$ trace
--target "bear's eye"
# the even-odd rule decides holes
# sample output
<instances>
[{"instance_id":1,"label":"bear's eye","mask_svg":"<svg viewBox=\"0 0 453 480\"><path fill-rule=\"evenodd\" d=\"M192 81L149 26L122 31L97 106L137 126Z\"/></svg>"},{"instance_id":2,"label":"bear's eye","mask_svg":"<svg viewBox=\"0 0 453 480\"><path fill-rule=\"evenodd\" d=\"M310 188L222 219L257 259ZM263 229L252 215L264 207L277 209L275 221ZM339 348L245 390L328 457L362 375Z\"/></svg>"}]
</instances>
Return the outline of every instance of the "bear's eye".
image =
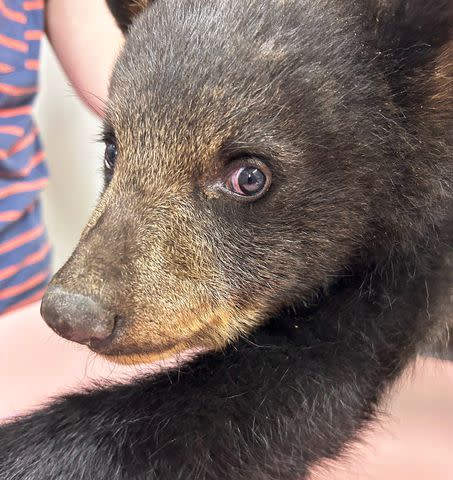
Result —
<instances>
[{"instance_id":1,"label":"bear's eye","mask_svg":"<svg viewBox=\"0 0 453 480\"><path fill-rule=\"evenodd\" d=\"M270 187L271 181L271 173L268 167L262 161L251 159L236 163L230 167L225 184L226 189L237 196L242 200L256 200L264 195Z\"/></svg>"},{"instance_id":2,"label":"bear's eye","mask_svg":"<svg viewBox=\"0 0 453 480\"><path fill-rule=\"evenodd\" d=\"M114 168L117 156L117 148L115 144L110 142L105 144L106 145L104 157L104 163L107 170L113 170Z\"/></svg>"}]
</instances>

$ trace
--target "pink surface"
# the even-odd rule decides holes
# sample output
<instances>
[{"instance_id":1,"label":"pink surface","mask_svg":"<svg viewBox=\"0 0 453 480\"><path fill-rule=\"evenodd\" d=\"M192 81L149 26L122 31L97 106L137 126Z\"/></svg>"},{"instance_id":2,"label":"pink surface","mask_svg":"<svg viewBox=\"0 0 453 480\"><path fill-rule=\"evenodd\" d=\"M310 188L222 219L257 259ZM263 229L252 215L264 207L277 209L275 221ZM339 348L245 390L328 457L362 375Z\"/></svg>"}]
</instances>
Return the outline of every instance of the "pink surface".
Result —
<instances>
[{"instance_id":1,"label":"pink surface","mask_svg":"<svg viewBox=\"0 0 453 480\"><path fill-rule=\"evenodd\" d=\"M64 340L53 332L44 322L39 313L39 304L34 304L28 307L0 317L0 418L18 414L47 402L51 397L61 393L77 390L90 384L95 379L104 379L108 381L124 381L141 373L160 369L160 364L141 366L122 366L111 363L96 355L86 347Z\"/></svg>"},{"instance_id":2,"label":"pink surface","mask_svg":"<svg viewBox=\"0 0 453 480\"><path fill-rule=\"evenodd\" d=\"M342 462L325 470L325 466L313 475L314 480L453 480L453 363L430 360L420 360L404 381L398 386L372 435L368 433L366 445L353 448ZM106 379L112 381L123 381L135 375L161 367L161 365L134 367L124 367L108 363L85 348L61 339L46 326L39 316L39 305L35 304L15 313L0 317L0 418L8 417L28 410L47 401L58 393L77 390L94 379Z\"/></svg>"},{"instance_id":3,"label":"pink surface","mask_svg":"<svg viewBox=\"0 0 453 480\"><path fill-rule=\"evenodd\" d=\"M444 362L432 359L420 359L399 384L389 399L380 420L368 434L360 446L353 447L342 462L330 468L328 472L321 468L312 480L453 480L453 362Z\"/></svg>"}]
</instances>

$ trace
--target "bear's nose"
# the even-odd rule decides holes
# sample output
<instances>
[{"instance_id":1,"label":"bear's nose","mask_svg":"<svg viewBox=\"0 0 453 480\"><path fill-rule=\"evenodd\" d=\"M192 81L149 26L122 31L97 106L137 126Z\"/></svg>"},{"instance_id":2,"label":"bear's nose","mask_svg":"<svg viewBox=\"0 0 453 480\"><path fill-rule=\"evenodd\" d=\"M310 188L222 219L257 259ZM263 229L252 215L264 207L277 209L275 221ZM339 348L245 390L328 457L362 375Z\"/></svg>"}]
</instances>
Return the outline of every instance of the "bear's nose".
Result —
<instances>
[{"instance_id":1,"label":"bear's nose","mask_svg":"<svg viewBox=\"0 0 453 480\"><path fill-rule=\"evenodd\" d=\"M45 321L56 333L65 338L72 341L88 345L101 342L107 339L113 332L115 325L115 317L104 309L92 299L84 295L68 292L60 287L54 287L50 286L47 291L43 299L41 306L41 314Z\"/></svg>"}]
</instances>

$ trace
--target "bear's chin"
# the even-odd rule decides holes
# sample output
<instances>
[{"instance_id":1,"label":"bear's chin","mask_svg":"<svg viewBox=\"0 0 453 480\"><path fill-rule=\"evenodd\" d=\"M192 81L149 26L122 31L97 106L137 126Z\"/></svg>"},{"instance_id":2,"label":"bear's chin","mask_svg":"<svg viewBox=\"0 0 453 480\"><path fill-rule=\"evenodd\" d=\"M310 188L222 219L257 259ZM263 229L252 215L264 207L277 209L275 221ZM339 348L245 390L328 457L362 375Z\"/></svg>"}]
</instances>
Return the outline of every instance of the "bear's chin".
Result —
<instances>
[{"instance_id":1,"label":"bear's chin","mask_svg":"<svg viewBox=\"0 0 453 480\"><path fill-rule=\"evenodd\" d=\"M144 365L165 362L166 366L179 365L193 359L195 356L204 351L199 349L198 350L173 347L175 348L160 352L141 352L126 354L110 354L93 351L111 363L123 365Z\"/></svg>"}]
</instances>

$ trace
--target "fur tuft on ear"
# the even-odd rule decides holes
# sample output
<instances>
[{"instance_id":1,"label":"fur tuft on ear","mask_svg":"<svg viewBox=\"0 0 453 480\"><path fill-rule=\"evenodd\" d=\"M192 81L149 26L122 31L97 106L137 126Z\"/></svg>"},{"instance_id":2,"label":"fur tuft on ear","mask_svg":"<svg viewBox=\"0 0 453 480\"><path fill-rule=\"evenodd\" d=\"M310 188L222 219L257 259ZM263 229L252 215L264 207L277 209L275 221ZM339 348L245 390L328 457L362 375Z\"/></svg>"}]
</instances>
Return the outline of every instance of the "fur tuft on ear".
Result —
<instances>
[{"instance_id":1,"label":"fur tuft on ear","mask_svg":"<svg viewBox=\"0 0 453 480\"><path fill-rule=\"evenodd\" d=\"M152 0L106 0L107 4L113 15L117 23L123 32L126 33L134 17L143 11L150 4Z\"/></svg>"},{"instance_id":2,"label":"fur tuft on ear","mask_svg":"<svg viewBox=\"0 0 453 480\"><path fill-rule=\"evenodd\" d=\"M453 0L365 0L369 12L371 12L372 18L370 23L376 36L378 46L383 53L390 52L400 60L407 61L413 57L411 50L422 51L431 52L436 55L435 51L445 45L452 40L453 28Z\"/></svg>"},{"instance_id":3,"label":"fur tuft on ear","mask_svg":"<svg viewBox=\"0 0 453 480\"><path fill-rule=\"evenodd\" d=\"M444 112L452 107L452 98L451 91L453 72L453 0L363 0L370 43L375 44L376 58L380 58L393 91L395 102L401 106L408 105L420 105L424 103L424 98L431 98L434 102L431 107Z\"/></svg>"}]
</instances>

